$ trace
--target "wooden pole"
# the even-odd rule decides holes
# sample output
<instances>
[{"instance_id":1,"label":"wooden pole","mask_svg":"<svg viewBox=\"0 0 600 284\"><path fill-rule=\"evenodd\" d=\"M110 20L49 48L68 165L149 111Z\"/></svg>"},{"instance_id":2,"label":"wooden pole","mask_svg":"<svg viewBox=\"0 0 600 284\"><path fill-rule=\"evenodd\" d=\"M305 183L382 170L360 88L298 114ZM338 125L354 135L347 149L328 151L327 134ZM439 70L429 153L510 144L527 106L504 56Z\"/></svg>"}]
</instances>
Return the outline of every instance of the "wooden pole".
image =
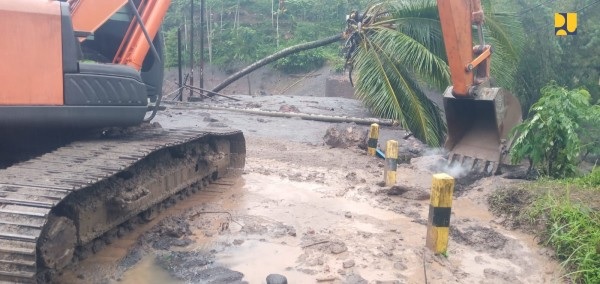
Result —
<instances>
[{"instance_id":1,"label":"wooden pole","mask_svg":"<svg viewBox=\"0 0 600 284\"><path fill-rule=\"evenodd\" d=\"M450 217L451 213L452 197L455 183L454 178L444 173L441 173L433 175L432 189L430 201L429 216L427 226L426 246L436 254L445 254L448 246L449 231Z\"/></svg>"},{"instance_id":2,"label":"wooden pole","mask_svg":"<svg viewBox=\"0 0 600 284\"><path fill-rule=\"evenodd\" d=\"M182 95L183 90L183 86L182 67L183 69L182 62L182 42L181 31L181 27L178 27L177 34L178 43L177 41L178 51L178 84L179 90L178 94L179 98L179 102L183 100L183 93Z\"/></svg>"},{"instance_id":3,"label":"wooden pole","mask_svg":"<svg viewBox=\"0 0 600 284\"><path fill-rule=\"evenodd\" d=\"M396 184L396 176L398 156L398 142L394 140L388 140L386 147L386 157L385 161L384 174L385 182L386 186L391 186Z\"/></svg>"},{"instance_id":4,"label":"wooden pole","mask_svg":"<svg viewBox=\"0 0 600 284\"><path fill-rule=\"evenodd\" d=\"M190 0L190 12L191 16L190 25L190 55L189 53L190 59L190 85L194 87L194 29L194 0ZM190 93L189 96L192 97L193 95L193 90L190 89Z\"/></svg>"},{"instance_id":5,"label":"wooden pole","mask_svg":"<svg viewBox=\"0 0 600 284\"><path fill-rule=\"evenodd\" d=\"M376 123L372 123L370 129L369 133L368 146L368 155L373 156L375 156L378 142L379 132L379 125Z\"/></svg>"},{"instance_id":6,"label":"wooden pole","mask_svg":"<svg viewBox=\"0 0 600 284\"><path fill-rule=\"evenodd\" d=\"M200 15L200 57L199 80L199 85L200 89L204 89L204 41L205 35L204 31L205 21L205 0L201 0ZM202 94L202 90L201 93L199 94Z\"/></svg>"}]
</instances>

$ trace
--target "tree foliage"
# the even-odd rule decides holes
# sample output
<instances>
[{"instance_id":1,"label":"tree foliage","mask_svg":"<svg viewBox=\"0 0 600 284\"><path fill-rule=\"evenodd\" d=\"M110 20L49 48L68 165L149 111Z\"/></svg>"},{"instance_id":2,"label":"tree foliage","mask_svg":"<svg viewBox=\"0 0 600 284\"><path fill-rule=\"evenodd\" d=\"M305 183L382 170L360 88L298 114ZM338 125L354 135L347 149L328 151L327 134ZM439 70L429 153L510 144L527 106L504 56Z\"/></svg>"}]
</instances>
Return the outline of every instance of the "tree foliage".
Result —
<instances>
[{"instance_id":1,"label":"tree foliage","mask_svg":"<svg viewBox=\"0 0 600 284\"><path fill-rule=\"evenodd\" d=\"M576 166L579 161L579 156L582 150L587 147L593 147L594 145L582 145L581 140L581 125L585 123L600 124L600 106L590 105L591 94L583 89L577 89L569 90L559 86L554 82L541 89L542 96L539 101L532 105L530 118L525 121L514 129L515 139L511 148L511 158L513 163L518 163L525 158L529 159L531 166L540 170L542 174L557 178L571 176L576 174ZM600 137L596 137L595 143L599 143Z\"/></svg>"}]
</instances>

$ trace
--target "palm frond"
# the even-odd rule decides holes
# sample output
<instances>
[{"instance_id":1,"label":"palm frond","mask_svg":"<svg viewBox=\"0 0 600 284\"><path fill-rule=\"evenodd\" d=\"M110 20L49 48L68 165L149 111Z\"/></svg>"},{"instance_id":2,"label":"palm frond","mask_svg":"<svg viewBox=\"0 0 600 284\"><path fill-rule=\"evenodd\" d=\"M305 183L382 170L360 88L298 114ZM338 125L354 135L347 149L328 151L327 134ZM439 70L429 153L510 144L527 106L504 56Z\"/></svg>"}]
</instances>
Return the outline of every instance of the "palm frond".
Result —
<instances>
[{"instance_id":1,"label":"palm frond","mask_svg":"<svg viewBox=\"0 0 600 284\"><path fill-rule=\"evenodd\" d=\"M356 54L355 63L355 69L358 73L356 85L356 94L371 109L378 115L399 120L403 127L412 131L415 137L432 146L439 146L442 142L445 130L445 125L439 110L426 96L417 82L414 70L418 70L422 73L432 73L436 65L442 60L433 56L423 47L404 35L393 30L382 31L378 31L374 36L363 38L362 47ZM431 62L415 66L406 62Z\"/></svg>"}]
</instances>

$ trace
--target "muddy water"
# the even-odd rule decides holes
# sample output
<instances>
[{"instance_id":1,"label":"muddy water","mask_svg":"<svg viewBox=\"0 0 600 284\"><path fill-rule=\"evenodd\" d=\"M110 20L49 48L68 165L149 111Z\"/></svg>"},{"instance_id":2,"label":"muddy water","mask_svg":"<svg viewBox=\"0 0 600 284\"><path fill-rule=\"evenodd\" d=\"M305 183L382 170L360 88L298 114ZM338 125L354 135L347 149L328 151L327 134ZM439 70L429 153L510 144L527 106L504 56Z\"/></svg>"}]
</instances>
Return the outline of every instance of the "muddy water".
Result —
<instances>
[{"instance_id":1,"label":"muddy water","mask_svg":"<svg viewBox=\"0 0 600 284\"><path fill-rule=\"evenodd\" d=\"M245 242L241 246L234 249L225 251L217 255L219 261L233 270L239 271L245 274L244 280L250 283L264 283L266 276L272 273L279 273L285 275L291 283L310 283L315 280L312 276L290 269L295 266L296 260L302 253L302 249L300 247L283 244L265 242L263 241L251 240Z\"/></svg>"},{"instance_id":2,"label":"muddy water","mask_svg":"<svg viewBox=\"0 0 600 284\"><path fill-rule=\"evenodd\" d=\"M138 284L142 283L147 284L163 284L167 283L174 284L182 284L186 282L181 281L173 277L166 271L155 263L155 255L149 255L143 259L134 267L124 273L122 278L118 283L129 284Z\"/></svg>"},{"instance_id":3,"label":"muddy water","mask_svg":"<svg viewBox=\"0 0 600 284\"><path fill-rule=\"evenodd\" d=\"M276 273L285 275L291 283L315 283L320 277L333 275L337 280L329 283L342 283L346 280L340 272L360 274L364 279L385 281L400 279L406 283L425 283L423 256L426 230L425 226L404 215L388 210L374 207L375 202L360 202L335 195L336 187L312 182L296 182L273 175L250 173L244 175L233 184L214 185L167 210L161 217L187 215L193 233L188 237L195 242L188 246L171 250L202 251L215 251L215 264L221 265L244 274L244 280L250 283L264 283L267 274ZM434 261L426 264L431 283L473 283L489 280L493 283L504 283L511 278L490 278L484 270L506 273L512 271L528 283L542 283L556 278L557 266L537 253L539 249L532 237L493 226L498 231L518 244L509 250L523 254L522 260L509 257L498 258L493 255L454 243L450 243L450 259L445 262ZM65 279L77 280L77 275L100 271L104 275L113 275L123 283L182 283L156 264L154 253L150 252L120 276L116 266L142 234L160 220L156 220L136 230L85 261ZM452 220L470 219L479 224L492 224L493 216L479 203L467 198L459 198L454 201ZM336 254L314 248L305 248L309 236L325 237L330 241L341 241L347 245L347 251ZM228 215L192 214L189 210L231 212L233 219L225 231L219 229L223 222L228 220ZM294 228L295 234L275 234L273 229L283 225ZM421 204L415 208L425 219L428 211L428 201L413 201ZM352 260L356 263L352 268L342 270L342 262ZM271 228L264 231L246 231L253 226ZM312 257L319 260L317 266L306 260ZM388 252L380 253L385 245L392 245ZM397 262L405 265L405 269L398 269ZM86 277L84 282L99 283ZM83 283L79 281L62 281L62 283ZM451 278L455 275L463 275L464 279ZM530 273L531 277L521 276ZM308 243L315 242L309 238Z\"/></svg>"},{"instance_id":4,"label":"muddy water","mask_svg":"<svg viewBox=\"0 0 600 284\"><path fill-rule=\"evenodd\" d=\"M262 241L252 240L244 242L240 247L231 249L218 254L219 261L245 274L244 280L254 283L263 283L266 276L271 273L279 273L285 275L291 283L314 283L317 277L297 271L302 266L297 261L305 251L301 248L300 237L313 231L332 231L346 242L360 231L375 234L384 234L395 226L399 230L412 230L423 233L406 235L403 240L407 243L416 244L422 241L421 235L426 234L423 227L411 222L406 217L391 211L375 208L367 204L341 198L323 197L335 189L322 184L306 182L294 182L277 177L254 174L244 175L245 184L243 197L239 200L239 204L254 216L261 216L269 220L293 226L296 230L298 237L287 237L275 239L266 238ZM378 272L367 269L361 269L360 275L374 279L380 277L394 279L394 274ZM347 256L341 255L330 260L328 266L336 266ZM349 247L349 253L354 253L355 248Z\"/></svg>"}]
</instances>

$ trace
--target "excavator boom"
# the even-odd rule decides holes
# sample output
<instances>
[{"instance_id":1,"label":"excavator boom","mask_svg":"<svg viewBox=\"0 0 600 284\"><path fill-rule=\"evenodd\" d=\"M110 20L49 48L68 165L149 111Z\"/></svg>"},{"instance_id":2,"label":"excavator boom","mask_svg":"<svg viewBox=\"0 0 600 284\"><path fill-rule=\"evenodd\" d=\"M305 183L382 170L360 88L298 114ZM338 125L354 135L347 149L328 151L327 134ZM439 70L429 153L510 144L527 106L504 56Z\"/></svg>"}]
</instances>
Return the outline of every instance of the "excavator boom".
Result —
<instances>
[{"instance_id":1,"label":"excavator boom","mask_svg":"<svg viewBox=\"0 0 600 284\"><path fill-rule=\"evenodd\" d=\"M470 170L477 170L489 173L495 173L502 162L510 142L508 138L509 131L521 121L521 106L516 97L504 89L490 86L490 71L492 47L485 44L482 30L484 22L484 18L480 0L437 0L444 41L451 74L452 86L448 87L444 93L444 107L448 129L448 135L444 146L450 153L449 162L453 164L460 164ZM473 46L473 28L474 24L477 28L480 44Z\"/></svg>"}]
</instances>

